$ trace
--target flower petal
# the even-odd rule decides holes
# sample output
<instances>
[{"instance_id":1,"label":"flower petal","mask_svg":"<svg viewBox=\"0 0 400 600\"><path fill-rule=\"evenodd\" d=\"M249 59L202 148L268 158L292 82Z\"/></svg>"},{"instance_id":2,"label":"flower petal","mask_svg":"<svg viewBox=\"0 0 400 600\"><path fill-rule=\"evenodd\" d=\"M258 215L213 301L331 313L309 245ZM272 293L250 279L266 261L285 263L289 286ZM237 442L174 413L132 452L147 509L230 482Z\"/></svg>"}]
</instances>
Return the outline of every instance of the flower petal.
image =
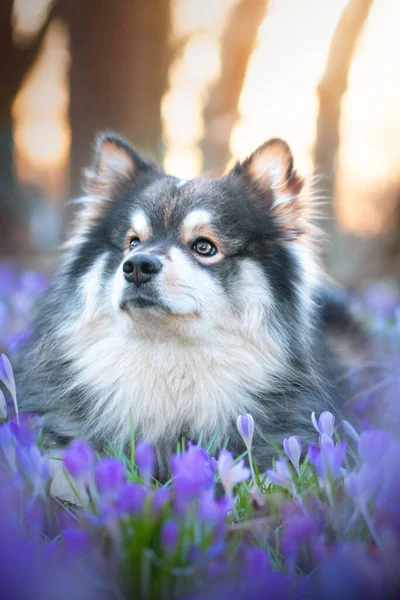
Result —
<instances>
[{"instance_id":1,"label":"flower petal","mask_svg":"<svg viewBox=\"0 0 400 600\"><path fill-rule=\"evenodd\" d=\"M301 444L299 439L297 436L293 436L284 440L283 444L284 450L286 454L298 472L299 469L299 465L301 453Z\"/></svg>"},{"instance_id":2,"label":"flower petal","mask_svg":"<svg viewBox=\"0 0 400 600\"><path fill-rule=\"evenodd\" d=\"M2 391L0 389L0 419L7 419L7 407L5 397Z\"/></svg>"},{"instance_id":3,"label":"flower petal","mask_svg":"<svg viewBox=\"0 0 400 600\"><path fill-rule=\"evenodd\" d=\"M318 433L322 433L321 432L316 419L315 412L312 412L311 416L311 420L313 425L315 429Z\"/></svg>"},{"instance_id":4,"label":"flower petal","mask_svg":"<svg viewBox=\"0 0 400 600\"><path fill-rule=\"evenodd\" d=\"M327 411L323 411L320 416L318 422L321 434L325 433L331 437L332 437L334 430L334 426L335 418L333 414L331 412Z\"/></svg>"},{"instance_id":5,"label":"flower petal","mask_svg":"<svg viewBox=\"0 0 400 600\"><path fill-rule=\"evenodd\" d=\"M2 354L0 358L0 381L2 381L9 391L15 402L16 394L16 389L13 371L11 364L9 360L5 354Z\"/></svg>"},{"instance_id":6,"label":"flower petal","mask_svg":"<svg viewBox=\"0 0 400 600\"><path fill-rule=\"evenodd\" d=\"M240 415L237 419L237 428L245 444L248 449L251 447L253 439L254 431L254 420L251 414L247 413L248 414Z\"/></svg>"},{"instance_id":7,"label":"flower petal","mask_svg":"<svg viewBox=\"0 0 400 600\"><path fill-rule=\"evenodd\" d=\"M344 431L349 437L356 441L359 441L360 437L358 433L352 425L346 420L342 420L341 424Z\"/></svg>"}]
</instances>

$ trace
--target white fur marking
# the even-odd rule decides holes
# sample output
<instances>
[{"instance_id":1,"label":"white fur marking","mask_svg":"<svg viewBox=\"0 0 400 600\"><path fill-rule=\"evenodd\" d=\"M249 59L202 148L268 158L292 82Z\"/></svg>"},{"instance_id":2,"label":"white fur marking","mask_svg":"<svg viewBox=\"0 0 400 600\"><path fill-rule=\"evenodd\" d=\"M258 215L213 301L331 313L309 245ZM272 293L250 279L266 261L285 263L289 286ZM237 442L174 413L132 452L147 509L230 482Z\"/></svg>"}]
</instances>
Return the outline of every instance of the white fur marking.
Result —
<instances>
[{"instance_id":1,"label":"white fur marking","mask_svg":"<svg viewBox=\"0 0 400 600\"><path fill-rule=\"evenodd\" d=\"M199 209L191 212L186 216L182 224L182 228L189 231L193 229L199 228L205 225L209 225L212 220L211 214L205 210Z\"/></svg>"},{"instance_id":2,"label":"white fur marking","mask_svg":"<svg viewBox=\"0 0 400 600\"><path fill-rule=\"evenodd\" d=\"M91 268L89 272L84 275L81 280L83 304L84 308L81 317L84 322L90 322L95 318L98 307L99 293L101 289L101 277L105 262L107 258L108 254L104 252L96 261Z\"/></svg>"}]
</instances>

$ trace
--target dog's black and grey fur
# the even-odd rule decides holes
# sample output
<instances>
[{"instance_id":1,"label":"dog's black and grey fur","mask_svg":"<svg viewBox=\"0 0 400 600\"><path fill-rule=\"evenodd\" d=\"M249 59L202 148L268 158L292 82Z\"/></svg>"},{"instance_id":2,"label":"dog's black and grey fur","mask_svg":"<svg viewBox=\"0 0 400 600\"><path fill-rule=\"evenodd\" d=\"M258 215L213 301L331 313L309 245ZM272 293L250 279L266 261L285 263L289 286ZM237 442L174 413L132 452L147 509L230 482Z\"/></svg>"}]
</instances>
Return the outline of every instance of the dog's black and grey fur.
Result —
<instances>
[{"instance_id":1,"label":"dog's black and grey fur","mask_svg":"<svg viewBox=\"0 0 400 600\"><path fill-rule=\"evenodd\" d=\"M166 477L169 457L181 436L207 444L216 435L217 444L229 437L229 448L238 454L244 449L235 427L237 415L250 412L256 420L255 454L261 469L269 463L270 449L264 438L272 437L279 445L285 437L296 434L306 443L316 438L310 420L311 412L327 409L340 414L342 401L334 384L340 369L327 343L327 327L332 321L332 301L318 266L308 193L302 194L302 182L294 170L291 153L285 142L275 139L267 142L225 176L182 181L161 171L118 135L105 134L98 139L93 169L87 174L87 185L75 227L63 253L55 279L34 327L32 339L22 355L18 382L22 410L41 413L50 441L63 447L73 438L84 438L100 451L107 445L128 444L130 426L134 424L136 440L146 439L156 446L160 477Z\"/></svg>"}]
</instances>

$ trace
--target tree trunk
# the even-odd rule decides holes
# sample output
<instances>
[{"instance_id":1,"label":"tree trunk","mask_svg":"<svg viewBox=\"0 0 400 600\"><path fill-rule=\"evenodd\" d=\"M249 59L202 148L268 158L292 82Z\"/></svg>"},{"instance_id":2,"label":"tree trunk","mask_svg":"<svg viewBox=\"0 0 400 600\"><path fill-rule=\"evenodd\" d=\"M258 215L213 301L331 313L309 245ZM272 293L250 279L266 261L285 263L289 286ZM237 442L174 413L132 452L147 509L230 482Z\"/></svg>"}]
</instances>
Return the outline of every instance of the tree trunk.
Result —
<instances>
[{"instance_id":1,"label":"tree trunk","mask_svg":"<svg viewBox=\"0 0 400 600\"><path fill-rule=\"evenodd\" d=\"M233 127L239 115L238 105L249 61L257 40L257 31L266 12L268 0L240 0L231 13L221 41L221 76L210 91L209 100L204 111L204 118L206 126L204 137L201 145L203 151L205 168L219 170L225 167L230 157L229 142Z\"/></svg>"},{"instance_id":2,"label":"tree trunk","mask_svg":"<svg viewBox=\"0 0 400 600\"><path fill-rule=\"evenodd\" d=\"M13 42L12 16L13 0L0 0L0 70L2 75L0 101L0 255L25 251L29 246L29 236L23 197L16 178L14 170L13 149L14 151L12 111L13 102L27 73L35 61L40 49L51 18L50 15L36 38L27 46L16 46Z\"/></svg>"},{"instance_id":3,"label":"tree trunk","mask_svg":"<svg viewBox=\"0 0 400 600\"><path fill-rule=\"evenodd\" d=\"M161 154L161 127L160 104L167 82L169 58L168 44L169 22L169 2L165 0L152 0L145 2L138 0L99 0L94 4L92 0L66 3L63 16L69 28L72 64L70 74L70 118L72 138L70 171L71 175L71 194L79 195L82 169L91 161L91 148L96 132L111 129L123 134L143 150L156 154Z\"/></svg>"},{"instance_id":4,"label":"tree trunk","mask_svg":"<svg viewBox=\"0 0 400 600\"><path fill-rule=\"evenodd\" d=\"M373 0L349 0L341 15L332 37L324 74L318 88L319 108L316 141L314 152L314 163L317 174L323 176L323 187L328 199L323 211L324 227L330 237L330 243L326 244L324 258L328 268L332 268L334 263L334 256L332 252L332 247L337 241L337 229L335 225L333 204L335 193L335 172L337 153L340 141L339 133L342 99L347 89L349 72L358 41L368 17Z\"/></svg>"}]
</instances>

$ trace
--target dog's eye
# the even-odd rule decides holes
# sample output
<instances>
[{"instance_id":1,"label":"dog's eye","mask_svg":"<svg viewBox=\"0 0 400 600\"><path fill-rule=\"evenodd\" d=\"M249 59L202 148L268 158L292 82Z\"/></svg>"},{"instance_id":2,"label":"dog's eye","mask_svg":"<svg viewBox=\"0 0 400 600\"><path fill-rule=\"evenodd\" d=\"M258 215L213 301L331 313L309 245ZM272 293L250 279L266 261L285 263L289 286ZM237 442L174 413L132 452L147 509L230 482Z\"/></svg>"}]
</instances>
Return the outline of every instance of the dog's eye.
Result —
<instances>
[{"instance_id":1,"label":"dog's eye","mask_svg":"<svg viewBox=\"0 0 400 600\"><path fill-rule=\"evenodd\" d=\"M196 241L192 246L193 250L200 255L205 256L212 256L216 254L217 253L217 249L215 245L211 242L205 238L201 238Z\"/></svg>"},{"instance_id":2,"label":"dog's eye","mask_svg":"<svg viewBox=\"0 0 400 600\"><path fill-rule=\"evenodd\" d=\"M130 240L130 249L135 249L141 243L139 238L137 237L135 237Z\"/></svg>"}]
</instances>

